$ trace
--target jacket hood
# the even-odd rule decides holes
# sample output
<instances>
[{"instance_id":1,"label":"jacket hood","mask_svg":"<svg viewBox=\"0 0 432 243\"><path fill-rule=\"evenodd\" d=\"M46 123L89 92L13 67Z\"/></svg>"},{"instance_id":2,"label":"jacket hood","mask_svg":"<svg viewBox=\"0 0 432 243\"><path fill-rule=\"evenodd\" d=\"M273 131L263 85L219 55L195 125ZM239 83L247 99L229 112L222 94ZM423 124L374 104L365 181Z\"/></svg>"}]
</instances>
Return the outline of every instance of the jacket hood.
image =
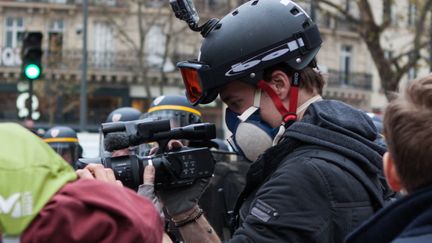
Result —
<instances>
[{"instance_id":1,"label":"jacket hood","mask_svg":"<svg viewBox=\"0 0 432 243\"><path fill-rule=\"evenodd\" d=\"M373 122L369 116L363 112L339 101L329 100L317 102L310 105L306 111L302 120L294 123L284 133L282 144L292 142L292 140L302 143L326 147L352 159L360 167L367 173L381 173L382 169L382 156L386 149L374 142L378 135L376 128Z\"/></svg>"},{"instance_id":2,"label":"jacket hood","mask_svg":"<svg viewBox=\"0 0 432 243\"><path fill-rule=\"evenodd\" d=\"M306 111L301 121L297 121L287 128L279 143L265 151L251 166L248 172L248 185L244 191L249 191L257 186L275 170L286 157L297 149L308 145L324 147L350 159L354 163L376 184L377 188L376 193L386 199L393 194L386 184L382 171L382 155L385 153L386 149L374 142L378 135L375 127L370 117L363 112L339 101L327 100L323 100L310 105Z\"/></svg>"},{"instance_id":3,"label":"jacket hood","mask_svg":"<svg viewBox=\"0 0 432 243\"><path fill-rule=\"evenodd\" d=\"M21 234L50 199L57 191L67 183L76 179L76 175L72 167L65 161L41 139L20 125L11 123L0 124L0 214L0 230L4 235L13 236Z\"/></svg>"}]
</instances>

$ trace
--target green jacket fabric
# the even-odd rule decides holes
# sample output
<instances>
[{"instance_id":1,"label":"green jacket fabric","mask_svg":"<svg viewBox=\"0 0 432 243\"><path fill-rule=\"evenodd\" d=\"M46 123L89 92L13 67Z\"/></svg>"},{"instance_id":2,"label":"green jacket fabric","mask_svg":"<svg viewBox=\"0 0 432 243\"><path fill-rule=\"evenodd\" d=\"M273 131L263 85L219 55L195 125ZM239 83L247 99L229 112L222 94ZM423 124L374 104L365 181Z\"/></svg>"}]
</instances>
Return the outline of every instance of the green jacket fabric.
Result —
<instances>
[{"instance_id":1,"label":"green jacket fabric","mask_svg":"<svg viewBox=\"0 0 432 243\"><path fill-rule=\"evenodd\" d=\"M77 179L76 175L72 167L44 142L38 137L18 124L10 123L2 123L0 126L0 232L8 236L17 236L21 234L38 214L43 207L53 196L57 191L67 183Z\"/></svg>"}]
</instances>

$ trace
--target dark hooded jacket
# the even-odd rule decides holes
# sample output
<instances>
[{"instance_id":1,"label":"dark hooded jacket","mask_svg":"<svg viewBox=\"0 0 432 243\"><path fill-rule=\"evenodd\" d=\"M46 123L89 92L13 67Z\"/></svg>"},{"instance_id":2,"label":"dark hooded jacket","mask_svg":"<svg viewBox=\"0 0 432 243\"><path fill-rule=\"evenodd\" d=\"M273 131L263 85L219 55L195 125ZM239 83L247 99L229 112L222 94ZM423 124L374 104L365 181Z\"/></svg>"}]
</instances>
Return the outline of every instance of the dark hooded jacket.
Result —
<instances>
[{"instance_id":1,"label":"dark hooded jacket","mask_svg":"<svg viewBox=\"0 0 432 243\"><path fill-rule=\"evenodd\" d=\"M360 243L364 242L371 243L385 242L404 243L423 243L432 242L432 187L428 187L414 192L409 195L404 197L383 209L376 215L355 231L349 235L346 241L348 243Z\"/></svg>"},{"instance_id":2,"label":"dark hooded jacket","mask_svg":"<svg viewBox=\"0 0 432 243\"><path fill-rule=\"evenodd\" d=\"M285 131L282 142L268 150L252 165L248 173L246 186L237 203L238 224L231 242L342 242L346 235L370 216L383 205L387 188L383 182L381 162L385 149L373 142L377 136L376 129L371 119L362 112L338 101L320 101L309 106L302 120L294 123Z\"/></svg>"}]
</instances>

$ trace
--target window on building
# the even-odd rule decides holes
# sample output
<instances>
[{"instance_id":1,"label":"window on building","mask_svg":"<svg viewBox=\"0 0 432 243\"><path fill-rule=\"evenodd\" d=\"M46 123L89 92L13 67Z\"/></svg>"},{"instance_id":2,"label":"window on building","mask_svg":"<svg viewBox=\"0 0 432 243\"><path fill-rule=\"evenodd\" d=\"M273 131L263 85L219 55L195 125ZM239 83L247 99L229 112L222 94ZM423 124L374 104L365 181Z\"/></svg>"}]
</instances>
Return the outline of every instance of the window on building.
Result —
<instances>
[{"instance_id":1,"label":"window on building","mask_svg":"<svg viewBox=\"0 0 432 243\"><path fill-rule=\"evenodd\" d=\"M407 74L408 78L409 81L413 80L417 78L417 69L415 67L411 67L413 68L410 68Z\"/></svg>"},{"instance_id":2,"label":"window on building","mask_svg":"<svg viewBox=\"0 0 432 243\"><path fill-rule=\"evenodd\" d=\"M114 47L113 42L113 30L111 25L106 22L101 21L99 22L95 22L94 25L93 37L94 43L94 66L102 68L109 68L113 60Z\"/></svg>"},{"instance_id":3,"label":"window on building","mask_svg":"<svg viewBox=\"0 0 432 243\"><path fill-rule=\"evenodd\" d=\"M394 51L392 50L385 50L384 53L386 59L392 59L394 55Z\"/></svg>"},{"instance_id":4,"label":"window on building","mask_svg":"<svg viewBox=\"0 0 432 243\"><path fill-rule=\"evenodd\" d=\"M50 3L54 3L65 4L67 3L67 0L49 0Z\"/></svg>"},{"instance_id":5,"label":"window on building","mask_svg":"<svg viewBox=\"0 0 432 243\"><path fill-rule=\"evenodd\" d=\"M5 38L5 47L17 48L21 44L24 31L24 29L25 31L23 18L19 17L6 17Z\"/></svg>"},{"instance_id":6,"label":"window on building","mask_svg":"<svg viewBox=\"0 0 432 243\"><path fill-rule=\"evenodd\" d=\"M116 4L116 0L91 0L90 3L96 5L100 5L115 6ZM82 2L82 0L78 0L81 2Z\"/></svg>"},{"instance_id":7,"label":"window on building","mask_svg":"<svg viewBox=\"0 0 432 243\"><path fill-rule=\"evenodd\" d=\"M417 78L417 68L418 67L414 66L412 67L408 70L407 77L409 81L413 80ZM414 53L409 56L409 57L411 61L414 57L415 59L415 53Z\"/></svg>"},{"instance_id":8,"label":"window on building","mask_svg":"<svg viewBox=\"0 0 432 243\"><path fill-rule=\"evenodd\" d=\"M397 16L396 5L394 4L392 4L389 9L390 11L390 22L391 26L397 26Z\"/></svg>"},{"instance_id":9,"label":"window on building","mask_svg":"<svg viewBox=\"0 0 432 243\"><path fill-rule=\"evenodd\" d=\"M340 62L340 75L341 79L340 80L341 84L345 85L349 84L351 71L352 67L352 46L348 45L344 45L341 47Z\"/></svg>"},{"instance_id":10,"label":"window on building","mask_svg":"<svg viewBox=\"0 0 432 243\"><path fill-rule=\"evenodd\" d=\"M345 9L348 13L351 9L351 4L352 0L345 0Z\"/></svg>"},{"instance_id":11,"label":"window on building","mask_svg":"<svg viewBox=\"0 0 432 243\"><path fill-rule=\"evenodd\" d=\"M145 51L147 56L147 60L148 62L151 66L160 67L162 64L164 56L166 46L166 36L164 32L163 31L162 26L155 25L151 27L146 36L146 42Z\"/></svg>"},{"instance_id":12,"label":"window on building","mask_svg":"<svg viewBox=\"0 0 432 243\"><path fill-rule=\"evenodd\" d=\"M418 4L414 1L409 1L408 12L408 16L407 20L408 22L408 26L414 26L416 21L417 13L417 8L416 4Z\"/></svg>"},{"instance_id":13,"label":"window on building","mask_svg":"<svg viewBox=\"0 0 432 243\"><path fill-rule=\"evenodd\" d=\"M48 32L48 54L47 52L48 62L49 66L53 66L59 64L57 63L61 63L61 57L63 46L64 20L60 20L56 19L58 20L52 20L49 25Z\"/></svg>"}]
</instances>

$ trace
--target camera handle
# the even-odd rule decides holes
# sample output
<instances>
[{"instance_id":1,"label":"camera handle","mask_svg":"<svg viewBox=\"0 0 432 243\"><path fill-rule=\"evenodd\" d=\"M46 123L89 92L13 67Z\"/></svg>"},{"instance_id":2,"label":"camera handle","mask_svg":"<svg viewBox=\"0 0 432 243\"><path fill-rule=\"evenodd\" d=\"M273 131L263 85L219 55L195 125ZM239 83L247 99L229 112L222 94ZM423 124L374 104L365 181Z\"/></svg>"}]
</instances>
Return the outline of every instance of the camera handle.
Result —
<instances>
[{"instance_id":1,"label":"camera handle","mask_svg":"<svg viewBox=\"0 0 432 243\"><path fill-rule=\"evenodd\" d=\"M171 139L162 139L164 140L160 140L157 142L159 147L158 152L157 150L156 155L160 155L163 154L170 140Z\"/></svg>"}]
</instances>

